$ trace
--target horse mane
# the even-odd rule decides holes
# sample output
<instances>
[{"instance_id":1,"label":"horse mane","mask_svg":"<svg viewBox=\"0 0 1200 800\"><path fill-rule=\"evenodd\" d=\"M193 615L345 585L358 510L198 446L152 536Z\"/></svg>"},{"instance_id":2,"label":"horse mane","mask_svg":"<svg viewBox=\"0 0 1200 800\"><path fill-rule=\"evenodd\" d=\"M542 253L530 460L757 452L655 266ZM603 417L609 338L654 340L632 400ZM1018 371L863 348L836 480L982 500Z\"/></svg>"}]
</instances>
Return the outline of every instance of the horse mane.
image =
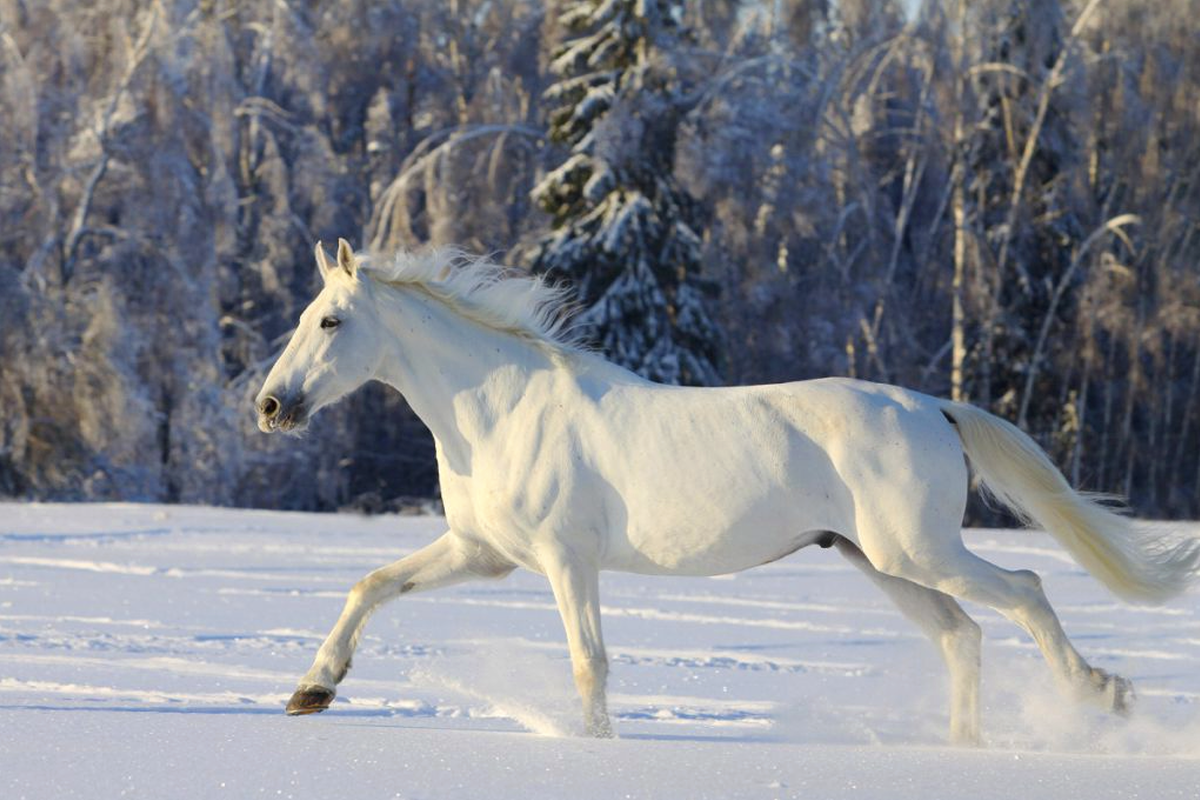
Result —
<instances>
[{"instance_id":1,"label":"horse mane","mask_svg":"<svg viewBox=\"0 0 1200 800\"><path fill-rule=\"evenodd\" d=\"M425 292L464 317L484 326L532 340L558 351L574 352L584 350L579 331L572 318L576 308L573 292L565 285L548 282L543 276L530 274L495 262L486 256L474 255L454 246L438 246L411 252L400 250L389 255L363 254L358 256L359 266L377 282L392 287L412 287Z\"/></svg>"}]
</instances>

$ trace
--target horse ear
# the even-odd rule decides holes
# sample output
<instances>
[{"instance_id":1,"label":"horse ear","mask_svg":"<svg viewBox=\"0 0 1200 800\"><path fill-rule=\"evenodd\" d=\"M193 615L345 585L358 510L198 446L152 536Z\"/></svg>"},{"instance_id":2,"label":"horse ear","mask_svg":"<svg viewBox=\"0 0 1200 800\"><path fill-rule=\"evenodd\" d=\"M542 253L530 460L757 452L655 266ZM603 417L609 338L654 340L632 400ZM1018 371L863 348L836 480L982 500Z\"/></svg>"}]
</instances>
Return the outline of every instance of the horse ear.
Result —
<instances>
[{"instance_id":1,"label":"horse ear","mask_svg":"<svg viewBox=\"0 0 1200 800\"><path fill-rule=\"evenodd\" d=\"M326 281L328 281L332 268L328 262L322 243L318 241L315 247L315 256L318 268L322 278Z\"/></svg>"},{"instance_id":2,"label":"horse ear","mask_svg":"<svg viewBox=\"0 0 1200 800\"><path fill-rule=\"evenodd\" d=\"M337 258L339 266L351 277L355 277L357 266L357 262L350 244L344 238L339 238Z\"/></svg>"}]
</instances>

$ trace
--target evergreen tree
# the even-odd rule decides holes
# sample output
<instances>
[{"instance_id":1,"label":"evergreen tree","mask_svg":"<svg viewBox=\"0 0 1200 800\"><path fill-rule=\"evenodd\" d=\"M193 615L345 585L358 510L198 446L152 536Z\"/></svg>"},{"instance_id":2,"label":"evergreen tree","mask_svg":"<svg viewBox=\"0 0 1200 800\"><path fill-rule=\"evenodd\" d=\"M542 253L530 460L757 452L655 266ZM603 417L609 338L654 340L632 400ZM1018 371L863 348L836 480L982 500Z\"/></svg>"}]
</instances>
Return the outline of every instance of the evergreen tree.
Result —
<instances>
[{"instance_id":1,"label":"evergreen tree","mask_svg":"<svg viewBox=\"0 0 1200 800\"><path fill-rule=\"evenodd\" d=\"M669 0L583 0L566 5L559 22L572 35L559 49L550 67L559 80L546 94L557 107L550 115L550 138L571 148L568 159L533 188L533 199L553 217L553 233L538 243L532 254L533 270L568 279L576 288L584 308L580 319L592 338L612 360L653 380L674 384L710 385L720 382L718 365L721 335L706 306L715 289L700 277L701 240L696 231L697 205L673 177L675 146L683 107L680 76L666 58L668 37L680 34L680 5Z\"/></svg>"}]
</instances>

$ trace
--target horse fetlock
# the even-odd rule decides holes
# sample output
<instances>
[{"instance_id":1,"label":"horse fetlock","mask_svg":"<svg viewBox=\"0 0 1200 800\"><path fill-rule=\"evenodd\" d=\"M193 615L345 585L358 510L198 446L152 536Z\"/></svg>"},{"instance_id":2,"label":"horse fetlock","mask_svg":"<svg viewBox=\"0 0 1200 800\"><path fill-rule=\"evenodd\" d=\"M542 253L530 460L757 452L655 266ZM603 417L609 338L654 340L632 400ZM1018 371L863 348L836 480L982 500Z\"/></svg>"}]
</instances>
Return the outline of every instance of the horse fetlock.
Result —
<instances>
[{"instance_id":1,"label":"horse fetlock","mask_svg":"<svg viewBox=\"0 0 1200 800\"><path fill-rule=\"evenodd\" d=\"M286 713L291 716L304 715L322 712L331 704L336 694L335 689L314 685L300 685L293 694L286 707Z\"/></svg>"},{"instance_id":2,"label":"horse fetlock","mask_svg":"<svg viewBox=\"0 0 1200 800\"><path fill-rule=\"evenodd\" d=\"M579 659L573 666L573 675L578 690L586 702L598 695L603 696L608 672L608 664L606 659L602 658Z\"/></svg>"},{"instance_id":3,"label":"horse fetlock","mask_svg":"<svg viewBox=\"0 0 1200 800\"><path fill-rule=\"evenodd\" d=\"M955 746L970 747L978 747L982 746L982 740L979 726L977 721L970 723L956 722L951 724L950 739L950 743Z\"/></svg>"},{"instance_id":4,"label":"horse fetlock","mask_svg":"<svg viewBox=\"0 0 1200 800\"><path fill-rule=\"evenodd\" d=\"M342 683L352 665L353 647L343 647L337 643L331 644L327 641L320 649L310 668L301 680L300 686L321 686L332 687Z\"/></svg>"},{"instance_id":5,"label":"horse fetlock","mask_svg":"<svg viewBox=\"0 0 1200 800\"><path fill-rule=\"evenodd\" d=\"M1104 709L1122 716L1127 716L1131 713L1136 700L1136 695L1132 681L1125 677L1096 668L1090 668L1088 676L1089 693L1087 698Z\"/></svg>"},{"instance_id":6,"label":"horse fetlock","mask_svg":"<svg viewBox=\"0 0 1200 800\"><path fill-rule=\"evenodd\" d=\"M575 677L588 676L602 681L607 678L608 668L608 662L606 657L593 657L591 658L579 658L573 660L572 669Z\"/></svg>"},{"instance_id":7,"label":"horse fetlock","mask_svg":"<svg viewBox=\"0 0 1200 800\"><path fill-rule=\"evenodd\" d=\"M1108 682L1105 691L1105 698L1110 699L1109 708L1115 713L1122 716L1130 715L1136 700L1136 695L1132 681L1120 675L1111 674L1107 676Z\"/></svg>"}]
</instances>

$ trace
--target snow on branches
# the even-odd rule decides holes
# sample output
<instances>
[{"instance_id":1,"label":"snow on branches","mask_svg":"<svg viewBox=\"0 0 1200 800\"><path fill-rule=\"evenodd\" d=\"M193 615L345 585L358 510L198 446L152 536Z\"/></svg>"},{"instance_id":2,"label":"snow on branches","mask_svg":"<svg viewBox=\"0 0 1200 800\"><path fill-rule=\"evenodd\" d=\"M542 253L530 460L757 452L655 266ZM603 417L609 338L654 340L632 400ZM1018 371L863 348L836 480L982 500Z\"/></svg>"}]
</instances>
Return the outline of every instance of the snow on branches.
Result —
<instances>
[{"instance_id":1,"label":"snow on branches","mask_svg":"<svg viewBox=\"0 0 1200 800\"><path fill-rule=\"evenodd\" d=\"M721 333L708 308L715 290L701 278L701 238L697 235L696 204L673 178L675 146L681 114L679 79L669 60L671 42L679 38L680 7L665 0L588 0L567 5L559 22L575 36L564 43L550 65L559 80L544 95L558 106L549 115L552 140L571 147L569 157L534 186L532 197L553 219L553 231L532 250L532 269L571 281L585 309L580 320L590 337L618 364L663 383L705 385L720 383Z\"/></svg>"}]
</instances>

